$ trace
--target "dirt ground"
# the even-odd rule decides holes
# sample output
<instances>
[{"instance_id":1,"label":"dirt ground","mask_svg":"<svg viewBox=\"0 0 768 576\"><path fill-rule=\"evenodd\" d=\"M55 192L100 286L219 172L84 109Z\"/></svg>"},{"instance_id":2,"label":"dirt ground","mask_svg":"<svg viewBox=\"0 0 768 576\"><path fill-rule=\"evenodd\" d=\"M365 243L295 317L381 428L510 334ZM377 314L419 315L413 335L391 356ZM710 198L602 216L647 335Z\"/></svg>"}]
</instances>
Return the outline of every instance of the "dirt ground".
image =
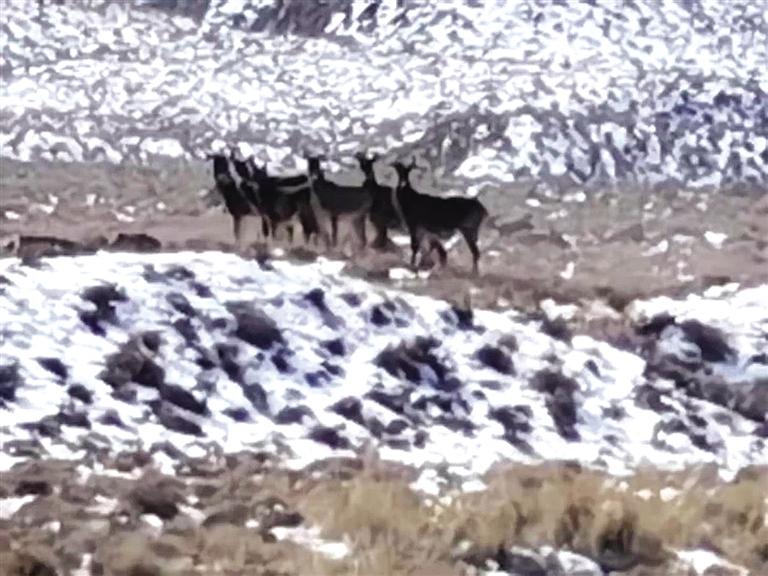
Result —
<instances>
[{"instance_id":1,"label":"dirt ground","mask_svg":"<svg viewBox=\"0 0 768 576\"><path fill-rule=\"evenodd\" d=\"M390 279L389 268L408 266L407 238L399 232L398 251L383 254L367 250L349 264L349 271L375 281L451 299L465 299L469 295L474 306L492 308L513 306L525 310L535 310L541 300L550 297L562 303L600 298L619 309L633 298L662 294L679 295L729 281L751 286L768 281L768 192L741 195L668 189L652 193L631 187L557 199L522 185L503 190L485 189L480 196L491 215L481 232L481 277L473 278L470 273L470 255L462 241L454 243L446 270L434 270L428 278ZM112 240L120 233L144 233L160 241L163 250L190 249L233 249L230 219L214 196L209 168L206 164L170 163L155 167L52 163L29 164L3 159L0 174L0 224L5 251L18 250L18 235L42 235L88 243L100 237ZM296 258L351 255L349 244L342 253L329 254L316 246L304 247L277 242ZM257 220L248 218L247 237L260 252ZM29 242L21 247L34 252L40 245Z\"/></svg>"},{"instance_id":2,"label":"dirt ground","mask_svg":"<svg viewBox=\"0 0 768 576\"><path fill-rule=\"evenodd\" d=\"M409 487L414 471L358 460L318 464L300 473L280 468L269 455L235 455L202 462L185 462L172 478L152 469L146 454L125 454L108 461L73 463L48 460L30 462L0 476L0 496L29 499L12 517L0 519L0 574L69 574L89 563L91 572L120 575L191 574L471 574L497 563L501 548L512 545L565 547L605 563L625 561L630 575L688 574L674 565L672 549L704 547L760 573L766 566L765 471L747 471L730 484L706 469L673 474L642 470L622 484L572 465L520 466L493 472L481 493L453 495L439 503L418 497ZM393 279L392 269L407 267L408 250L357 255L347 270L375 282L487 308L514 308L534 313L544 298L573 303L602 299L618 315L631 299L661 294L680 295L725 282L753 285L768 282L768 194L732 195L671 190L648 194L636 189L608 190L567 201L521 186L480 194L491 215L481 234L481 277L471 277L469 251L459 242L449 255L449 267L423 278ZM230 219L209 191L213 183L207 166L172 163L154 167L66 164L29 164L2 159L0 170L0 245L4 253L31 257L52 251L66 253L108 244L123 234L144 234L142 249L233 249ZM346 543L350 555L334 559L280 529L314 529L320 539ZM325 254L321 249L277 244L292 258L310 260ZM255 221L249 227L251 254L264 253ZM672 502L660 490L672 487Z\"/></svg>"}]
</instances>

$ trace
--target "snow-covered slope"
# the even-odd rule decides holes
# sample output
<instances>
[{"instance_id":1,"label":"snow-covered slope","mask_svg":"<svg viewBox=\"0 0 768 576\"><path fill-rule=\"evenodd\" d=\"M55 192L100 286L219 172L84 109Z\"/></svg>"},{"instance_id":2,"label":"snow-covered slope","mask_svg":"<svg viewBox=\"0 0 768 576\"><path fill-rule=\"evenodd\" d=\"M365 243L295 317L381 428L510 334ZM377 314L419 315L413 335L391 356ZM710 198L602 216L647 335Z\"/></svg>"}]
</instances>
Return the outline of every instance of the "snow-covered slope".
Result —
<instances>
[{"instance_id":1,"label":"snow-covered slope","mask_svg":"<svg viewBox=\"0 0 768 576\"><path fill-rule=\"evenodd\" d=\"M319 3L296 0L216 0L182 3L153 1L55 4L21 0L4 4L0 19L2 49L0 97L2 154L19 158L145 160L153 155L199 156L220 141L249 143L258 155L286 168L296 168L303 147L319 149L339 159L364 145L401 154L417 152L427 158L445 185L501 183L535 178L561 184L604 183L611 180L653 182L675 180L690 186L743 184L765 188L768 177L768 5L765 0L625 2L621 7L614 1L552 2L543 0L467 2L340 1Z\"/></svg>"},{"instance_id":2,"label":"snow-covered slope","mask_svg":"<svg viewBox=\"0 0 768 576\"><path fill-rule=\"evenodd\" d=\"M642 347L650 360L580 335L565 343L544 334L540 325L512 312L460 311L441 301L378 289L340 274L344 264L330 261L298 266L281 260L248 261L232 255L211 252L145 255L111 254L43 259L35 267L13 259L4 260L0 272L0 314L3 318L0 348L0 432L2 468L33 454L70 458L95 450L117 451L143 447L164 463L180 450L190 456L264 446L297 463L376 448L386 458L471 477L502 460L572 459L620 473L646 463L670 468L711 461L727 476L749 464L767 463L766 422L768 287L723 294L713 309L706 300L656 301L635 304ZM726 386L723 395L706 395L660 371L678 346L688 354L687 369L719 374ZM729 385L749 385L762 392L747 409L727 394Z\"/></svg>"}]
</instances>

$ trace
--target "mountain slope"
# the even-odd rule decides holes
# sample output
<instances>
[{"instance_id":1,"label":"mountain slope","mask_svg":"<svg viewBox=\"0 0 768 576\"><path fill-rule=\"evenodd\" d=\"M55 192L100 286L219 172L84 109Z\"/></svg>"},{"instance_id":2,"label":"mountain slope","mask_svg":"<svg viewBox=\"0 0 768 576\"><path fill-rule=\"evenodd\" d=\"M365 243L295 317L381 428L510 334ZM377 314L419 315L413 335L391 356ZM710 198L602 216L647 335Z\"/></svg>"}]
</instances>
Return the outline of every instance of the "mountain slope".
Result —
<instances>
[{"instance_id":1,"label":"mountain slope","mask_svg":"<svg viewBox=\"0 0 768 576\"><path fill-rule=\"evenodd\" d=\"M0 18L3 33L1 102L3 111L2 154L18 158L101 159L146 161L155 155L198 156L225 141L251 145L258 155L288 169L296 168L302 148L315 148L336 157L349 157L358 147L374 147L401 155L417 152L429 162L444 185L502 185L513 181L542 180L563 186L604 185L614 181L764 189L768 175L768 79L765 68L768 29L764 2L692 2L628 3L619 11L613 2L502 2L401 4L394 2L211 1L178 6L150 2L43 5L30 1L10 3Z\"/></svg>"}]
</instances>

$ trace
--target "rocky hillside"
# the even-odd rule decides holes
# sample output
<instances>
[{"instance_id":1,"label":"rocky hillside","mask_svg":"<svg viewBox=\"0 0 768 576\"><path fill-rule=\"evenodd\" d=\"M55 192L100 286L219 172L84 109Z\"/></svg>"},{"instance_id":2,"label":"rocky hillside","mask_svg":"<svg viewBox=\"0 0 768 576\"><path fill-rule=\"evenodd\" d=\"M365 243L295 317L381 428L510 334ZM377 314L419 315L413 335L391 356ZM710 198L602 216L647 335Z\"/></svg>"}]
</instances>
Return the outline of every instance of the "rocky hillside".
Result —
<instances>
[{"instance_id":1,"label":"rocky hillside","mask_svg":"<svg viewBox=\"0 0 768 576\"><path fill-rule=\"evenodd\" d=\"M545 1L456 3L337 0L318 4L296 0L165 2L152 1L68 3L24 0L5 5L0 18L2 42L0 101L2 154L21 159L150 160L154 155L199 156L224 141L248 144L259 156L285 168L303 167L298 156L303 148L319 149L340 160L363 145L399 155L418 153L432 165L443 186L493 184L542 179L565 187L621 182L660 183L764 190L768 177L768 24L763 0L626 2L619 8L614 1L554 2Z\"/></svg>"},{"instance_id":2,"label":"rocky hillside","mask_svg":"<svg viewBox=\"0 0 768 576\"><path fill-rule=\"evenodd\" d=\"M278 260L246 261L219 253L151 255L100 255L56 258L32 262L4 260L0 301L4 319L1 378L3 468L32 455L74 459L91 450L143 449L171 463L178 454L202 456L212 449L231 453L260 447L301 466L329 456L352 456L374 445L384 458L421 467L424 490L436 492L447 477L473 483L496 462L573 459L618 474L652 463L666 469L711 461L728 478L747 465L768 462L765 415L768 411L766 287L679 301L661 299L632 305L637 331L617 348L586 336L571 337L546 317L464 310L430 298L374 289L364 281L339 277L340 262L297 265Z\"/></svg>"},{"instance_id":3,"label":"rocky hillside","mask_svg":"<svg viewBox=\"0 0 768 576\"><path fill-rule=\"evenodd\" d=\"M283 575L372 573L507 576L689 576L758 574L767 565L765 477L768 398L768 291L730 285L682 300L635 301L626 308L627 329L610 343L571 333L562 320L579 311L573 306L545 306L547 315L471 310L434 299L376 287L341 274L345 264L323 259L304 265L267 257L250 260L218 252L147 254L102 253L73 257L4 259L0 264L0 564L14 575L262 574L265 567Z\"/></svg>"}]
</instances>

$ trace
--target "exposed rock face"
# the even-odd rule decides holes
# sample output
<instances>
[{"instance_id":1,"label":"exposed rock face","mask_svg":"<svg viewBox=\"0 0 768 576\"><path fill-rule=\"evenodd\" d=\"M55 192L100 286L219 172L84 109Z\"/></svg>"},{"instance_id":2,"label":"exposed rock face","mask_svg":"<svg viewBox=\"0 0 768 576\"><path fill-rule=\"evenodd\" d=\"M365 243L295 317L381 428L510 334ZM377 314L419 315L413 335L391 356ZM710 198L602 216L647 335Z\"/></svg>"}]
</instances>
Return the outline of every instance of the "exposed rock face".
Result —
<instances>
[{"instance_id":1,"label":"exposed rock face","mask_svg":"<svg viewBox=\"0 0 768 576\"><path fill-rule=\"evenodd\" d=\"M763 65L768 59L768 35L761 2L632 2L617 11L614 1L550 3L527 0L501 10L493 3L405 3L389 0L318 2L275 0L245 5L241 1L149 2L139 11L124 3L78 5L41 3L41 10L10 2L1 18L10 41L2 65L7 106L3 131L4 153L23 159L148 160L158 155L197 157L220 141L258 142L270 160L295 169L302 145L312 144L332 156L376 142L402 155L418 152L447 186L534 180L557 186L602 186L613 182L764 189L768 178L768 86ZM230 120L240 109L248 112L247 124ZM87 27L96 33L71 36L69 30ZM194 79L214 75L218 82L196 84ZM122 84L128 66L135 82ZM141 245L145 239L132 238L124 242ZM267 93L271 107L259 106ZM220 91L219 82L235 89Z\"/></svg>"}]
</instances>

